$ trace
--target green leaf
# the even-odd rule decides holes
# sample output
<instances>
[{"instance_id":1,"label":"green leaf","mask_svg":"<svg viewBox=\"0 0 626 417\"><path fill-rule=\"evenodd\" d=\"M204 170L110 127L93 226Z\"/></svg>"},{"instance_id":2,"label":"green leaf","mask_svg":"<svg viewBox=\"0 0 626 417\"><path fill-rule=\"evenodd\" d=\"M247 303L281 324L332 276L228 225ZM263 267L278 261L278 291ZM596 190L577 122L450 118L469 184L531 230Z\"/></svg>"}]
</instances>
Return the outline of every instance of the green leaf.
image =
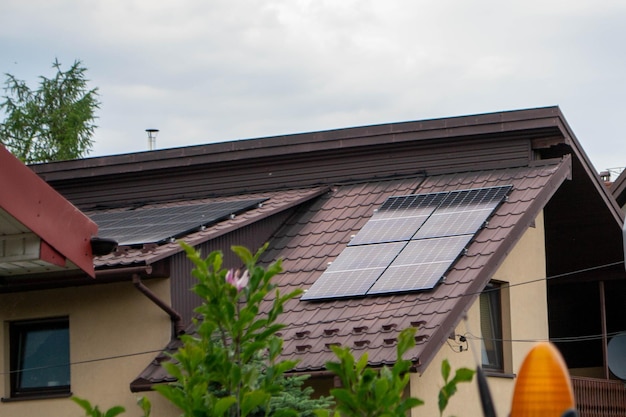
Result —
<instances>
[{"instance_id":1,"label":"green leaf","mask_svg":"<svg viewBox=\"0 0 626 417\"><path fill-rule=\"evenodd\" d=\"M137 402L138 406L142 409L143 413L143 417L149 417L151 412L151 403L147 397L138 397Z\"/></svg>"},{"instance_id":2,"label":"green leaf","mask_svg":"<svg viewBox=\"0 0 626 417\"><path fill-rule=\"evenodd\" d=\"M446 382L448 381L451 369L451 367L448 360L446 359L445 358L442 362L441 367L441 373L444 380Z\"/></svg>"},{"instance_id":3,"label":"green leaf","mask_svg":"<svg viewBox=\"0 0 626 417\"><path fill-rule=\"evenodd\" d=\"M379 379L375 381L374 386L374 393L375 399L380 400L386 399L385 398L388 393L389 389L389 383L387 380L383 379Z\"/></svg>"},{"instance_id":4,"label":"green leaf","mask_svg":"<svg viewBox=\"0 0 626 417\"><path fill-rule=\"evenodd\" d=\"M475 372L474 370L466 368L459 368L456 372L453 381L457 383L466 382L471 382Z\"/></svg>"},{"instance_id":5,"label":"green leaf","mask_svg":"<svg viewBox=\"0 0 626 417\"><path fill-rule=\"evenodd\" d=\"M256 390L245 394L242 400L241 405L241 412L243 417L247 415L256 408L264 404L269 401L270 396L265 392L260 390Z\"/></svg>"},{"instance_id":6,"label":"green leaf","mask_svg":"<svg viewBox=\"0 0 626 417\"><path fill-rule=\"evenodd\" d=\"M404 400L404 403L402 412L406 411L412 408L423 405L424 401L420 399L413 397L409 397Z\"/></svg>"},{"instance_id":7,"label":"green leaf","mask_svg":"<svg viewBox=\"0 0 626 417\"><path fill-rule=\"evenodd\" d=\"M413 326L403 330L399 333L398 337L397 354L397 358L401 359L406 352L410 349L415 346L415 334L416 330Z\"/></svg>"},{"instance_id":8,"label":"green leaf","mask_svg":"<svg viewBox=\"0 0 626 417\"><path fill-rule=\"evenodd\" d=\"M247 266L253 263L254 259L252 253L246 248L242 246L238 246L234 245L235 246L231 246L231 250L236 253L238 257L242 260L245 265Z\"/></svg>"},{"instance_id":9,"label":"green leaf","mask_svg":"<svg viewBox=\"0 0 626 417\"><path fill-rule=\"evenodd\" d=\"M104 415L104 417L114 417L124 412L125 410L125 408L121 406L115 406L106 411L106 412Z\"/></svg>"},{"instance_id":10,"label":"green leaf","mask_svg":"<svg viewBox=\"0 0 626 417\"><path fill-rule=\"evenodd\" d=\"M271 416L274 417L297 417L300 415L297 411L290 409L277 409L272 412Z\"/></svg>"},{"instance_id":11,"label":"green leaf","mask_svg":"<svg viewBox=\"0 0 626 417\"><path fill-rule=\"evenodd\" d=\"M359 407L359 402L355 395L346 389L340 388L336 389L332 389L331 393L337 402L338 406L342 406L352 410L357 410Z\"/></svg>"},{"instance_id":12,"label":"green leaf","mask_svg":"<svg viewBox=\"0 0 626 417\"><path fill-rule=\"evenodd\" d=\"M89 415L93 412L93 408L91 404L88 400L77 397L73 397L70 399L76 403Z\"/></svg>"},{"instance_id":13,"label":"green leaf","mask_svg":"<svg viewBox=\"0 0 626 417\"><path fill-rule=\"evenodd\" d=\"M220 398L215 404L213 410L216 416L222 416L237 402L236 398L232 396L227 396L229 397Z\"/></svg>"}]
</instances>

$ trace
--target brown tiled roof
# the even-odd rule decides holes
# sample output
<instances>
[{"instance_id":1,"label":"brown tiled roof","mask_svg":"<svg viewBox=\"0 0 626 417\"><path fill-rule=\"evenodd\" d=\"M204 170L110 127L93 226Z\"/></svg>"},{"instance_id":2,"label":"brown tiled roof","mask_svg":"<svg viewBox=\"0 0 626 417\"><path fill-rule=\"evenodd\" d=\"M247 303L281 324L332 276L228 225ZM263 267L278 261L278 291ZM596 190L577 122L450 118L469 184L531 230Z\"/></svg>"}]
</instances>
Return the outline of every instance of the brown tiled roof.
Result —
<instances>
[{"instance_id":1,"label":"brown tiled roof","mask_svg":"<svg viewBox=\"0 0 626 417\"><path fill-rule=\"evenodd\" d=\"M419 327L417 347L408 354L421 367L425 367L450 334L478 294L484 287L508 252L531 223L561 183L568 177L571 168L568 157L565 161L548 161L536 166L427 177L337 186L331 193L320 198L313 207L272 242L270 258L283 258L284 271L278 279L279 286L286 292L294 288L308 288L341 252L378 206L389 196L506 185L512 185L512 190L507 200L496 211L486 227L478 233L468 249L448 273L444 282L433 290L415 293L319 302L293 300L286 306L282 321L289 325L283 332L285 358L298 360L297 371L322 370L328 360L335 359L328 345L336 342L359 351L366 349L372 366L392 363L395 359L395 338L400 330L413 325Z\"/></svg>"},{"instance_id":2,"label":"brown tiled roof","mask_svg":"<svg viewBox=\"0 0 626 417\"><path fill-rule=\"evenodd\" d=\"M258 221L307 201L327 191L329 187L311 187L313 188L287 190L263 193L247 194L223 198L211 198L189 201L183 201L154 205L146 205L145 208L156 207L180 206L193 204L263 198L268 198L261 207L240 214L232 219L222 221L201 231L187 235L183 240L194 246L215 238L234 230ZM183 250L177 242L160 245L146 245L142 248L130 247L119 247L117 251L108 255L94 258L94 264L97 270L133 265L149 265L157 261L173 255ZM116 209L108 211L120 211L126 209Z\"/></svg>"},{"instance_id":3,"label":"brown tiled roof","mask_svg":"<svg viewBox=\"0 0 626 417\"><path fill-rule=\"evenodd\" d=\"M417 346L406 355L413 360L420 371L424 369L445 341L511 249L561 184L571 175L571 159L539 161L532 166L434 176L424 176L336 185L287 224L273 241L265 257L267 262L282 257L284 271L276 279L282 293L310 287L326 268L327 264L335 259L378 207L390 196L507 185L512 185L512 190L508 198L496 211L485 228L478 232L468 249L448 273L444 282L431 291L318 302L290 300L280 320L288 326L282 331L285 359L299 360L295 371L309 372L323 370L327 361L336 359L329 346L338 344L352 348L356 353L368 351L370 366L394 363L395 357L395 341L400 330L410 326L418 327ZM171 380L160 366L158 357L130 387L135 390L145 389L149 384ZM174 350L179 344L174 340L167 349Z\"/></svg>"}]
</instances>

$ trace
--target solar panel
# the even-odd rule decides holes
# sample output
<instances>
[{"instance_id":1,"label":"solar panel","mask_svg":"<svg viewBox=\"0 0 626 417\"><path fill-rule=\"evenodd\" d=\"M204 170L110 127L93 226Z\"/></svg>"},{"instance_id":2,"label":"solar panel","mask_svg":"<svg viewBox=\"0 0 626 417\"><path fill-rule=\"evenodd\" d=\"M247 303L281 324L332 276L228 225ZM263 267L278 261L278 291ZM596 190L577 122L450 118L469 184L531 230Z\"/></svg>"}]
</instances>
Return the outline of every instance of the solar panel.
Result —
<instances>
[{"instance_id":1,"label":"solar panel","mask_svg":"<svg viewBox=\"0 0 626 417\"><path fill-rule=\"evenodd\" d=\"M403 242L367 245L346 248L320 277L315 283L300 299L304 300L343 297L364 295L406 244Z\"/></svg>"},{"instance_id":2,"label":"solar panel","mask_svg":"<svg viewBox=\"0 0 626 417\"><path fill-rule=\"evenodd\" d=\"M497 187L491 187L475 189L459 190L449 192L444 200L437 209L438 212L457 211L460 206L465 210L471 210L491 207L492 209L500 203L510 190L512 186L499 186Z\"/></svg>"},{"instance_id":3,"label":"solar panel","mask_svg":"<svg viewBox=\"0 0 626 417\"><path fill-rule=\"evenodd\" d=\"M350 242L350 246L366 244L409 240L428 218L436 208L444 199L447 193L433 193L429 194L401 196L388 198L372 217Z\"/></svg>"},{"instance_id":4,"label":"solar panel","mask_svg":"<svg viewBox=\"0 0 626 417\"><path fill-rule=\"evenodd\" d=\"M413 237L413 239L421 239L426 238L467 234L475 234L483 225L494 209L502 200L509 190L510 186L496 187L468 190L453 191L449 193L438 208Z\"/></svg>"},{"instance_id":5,"label":"solar panel","mask_svg":"<svg viewBox=\"0 0 626 417\"><path fill-rule=\"evenodd\" d=\"M410 241L399 255L389 266L367 293L372 294L390 293L418 290L432 289L440 280L451 265L459 256L470 241L474 235L455 236Z\"/></svg>"},{"instance_id":6,"label":"solar panel","mask_svg":"<svg viewBox=\"0 0 626 417\"><path fill-rule=\"evenodd\" d=\"M434 288L453 264L510 190L512 186L503 186L404 196L389 197L353 239L332 265L323 273L302 298L308 300L426 290Z\"/></svg>"},{"instance_id":7,"label":"solar panel","mask_svg":"<svg viewBox=\"0 0 626 417\"><path fill-rule=\"evenodd\" d=\"M468 234L473 234L481 228L492 211L491 208L487 210L455 211L439 214L437 213L432 215L413 237L413 239L421 239L434 237L459 235Z\"/></svg>"},{"instance_id":8,"label":"solar panel","mask_svg":"<svg viewBox=\"0 0 626 417\"><path fill-rule=\"evenodd\" d=\"M215 202L182 206L143 208L125 211L94 213L89 216L99 226L99 236L114 239L120 244L129 246L150 243L162 243L200 229L202 227L227 219L233 214L237 214L255 207L268 199L252 199L246 200Z\"/></svg>"}]
</instances>

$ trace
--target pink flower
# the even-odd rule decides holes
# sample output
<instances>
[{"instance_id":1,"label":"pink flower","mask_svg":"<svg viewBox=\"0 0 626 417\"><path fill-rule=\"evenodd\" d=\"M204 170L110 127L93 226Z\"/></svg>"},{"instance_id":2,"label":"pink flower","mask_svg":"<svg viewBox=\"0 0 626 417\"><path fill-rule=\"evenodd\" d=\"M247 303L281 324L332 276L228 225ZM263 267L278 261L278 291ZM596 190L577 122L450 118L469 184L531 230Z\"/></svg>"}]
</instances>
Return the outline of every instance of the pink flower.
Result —
<instances>
[{"instance_id":1,"label":"pink flower","mask_svg":"<svg viewBox=\"0 0 626 417\"><path fill-rule=\"evenodd\" d=\"M241 291L245 287L247 286L249 279L249 274L247 269L240 277L240 271L231 269L226 273L225 281L232 286L236 287L237 291Z\"/></svg>"}]
</instances>

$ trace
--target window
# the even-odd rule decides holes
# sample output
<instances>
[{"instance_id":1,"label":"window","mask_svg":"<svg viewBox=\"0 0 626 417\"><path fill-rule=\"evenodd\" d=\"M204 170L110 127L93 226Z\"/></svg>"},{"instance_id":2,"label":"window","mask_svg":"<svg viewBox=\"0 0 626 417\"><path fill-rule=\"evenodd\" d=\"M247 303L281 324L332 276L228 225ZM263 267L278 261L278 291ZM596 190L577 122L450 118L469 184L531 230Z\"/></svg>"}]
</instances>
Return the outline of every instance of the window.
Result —
<instances>
[{"instance_id":1,"label":"window","mask_svg":"<svg viewBox=\"0 0 626 417\"><path fill-rule=\"evenodd\" d=\"M485 369L494 370L504 370L503 351L502 313L501 290L501 285L493 282L488 284L480 296L480 323L482 338L481 355L482 353L482 364Z\"/></svg>"},{"instance_id":2,"label":"window","mask_svg":"<svg viewBox=\"0 0 626 417\"><path fill-rule=\"evenodd\" d=\"M70 395L69 321L67 317L59 318L12 322L9 326L10 338L11 398L15 398L56 395Z\"/></svg>"}]
</instances>

